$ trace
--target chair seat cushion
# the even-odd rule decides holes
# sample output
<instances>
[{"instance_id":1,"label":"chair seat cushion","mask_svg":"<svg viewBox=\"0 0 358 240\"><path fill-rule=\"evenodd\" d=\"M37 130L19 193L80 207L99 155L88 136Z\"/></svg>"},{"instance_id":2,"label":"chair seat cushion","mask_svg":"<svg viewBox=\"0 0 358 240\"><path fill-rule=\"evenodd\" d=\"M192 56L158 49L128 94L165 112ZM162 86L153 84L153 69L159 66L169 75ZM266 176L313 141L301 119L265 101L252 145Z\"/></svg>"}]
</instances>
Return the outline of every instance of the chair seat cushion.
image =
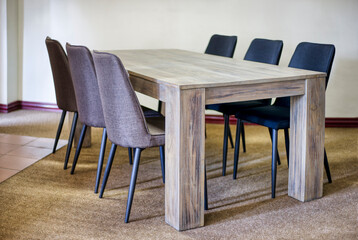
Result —
<instances>
[{"instance_id":1,"label":"chair seat cushion","mask_svg":"<svg viewBox=\"0 0 358 240\"><path fill-rule=\"evenodd\" d=\"M151 136L150 142L150 146L147 147L151 147L165 145L165 118L163 117L149 117L151 118L146 118L147 125L149 132Z\"/></svg>"},{"instance_id":2,"label":"chair seat cushion","mask_svg":"<svg viewBox=\"0 0 358 240\"><path fill-rule=\"evenodd\" d=\"M214 104L206 105L206 109L214 110L220 112L224 114L230 115L234 115L235 114L239 111L247 108L251 108L255 107L266 106L270 104L271 103L271 99L267 99L263 100L258 100L248 101L238 102L219 104Z\"/></svg>"},{"instance_id":3,"label":"chair seat cushion","mask_svg":"<svg viewBox=\"0 0 358 240\"><path fill-rule=\"evenodd\" d=\"M156 111L151 109L144 106L141 106L143 112L145 117L147 118L152 117L163 117L160 113Z\"/></svg>"},{"instance_id":4,"label":"chair seat cushion","mask_svg":"<svg viewBox=\"0 0 358 240\"><path fill-rule=\"evenodd\" d=\"M290 127L290 108L281 106L269 105L271 106L266 106L247 109L240 111L236 114L236 118L268 127L274 129L284 129Z\"/></svg>"}]
</instances>

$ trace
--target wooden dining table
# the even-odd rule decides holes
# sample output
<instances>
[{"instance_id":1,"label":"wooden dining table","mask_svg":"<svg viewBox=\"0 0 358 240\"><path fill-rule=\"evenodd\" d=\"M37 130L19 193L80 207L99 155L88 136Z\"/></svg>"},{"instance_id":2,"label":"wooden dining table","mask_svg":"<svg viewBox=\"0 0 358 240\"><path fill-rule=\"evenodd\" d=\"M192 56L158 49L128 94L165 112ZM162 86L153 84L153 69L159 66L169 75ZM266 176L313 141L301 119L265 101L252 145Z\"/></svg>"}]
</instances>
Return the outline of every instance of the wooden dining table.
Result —
<instances>
[{"instance_id":1,"label":"wooden dining table","mask_svg":"<svg viewBox=\"0 0 358 240\"><path fill-rule=\"evenodd\" d=\"M185 230L204 226L204 177L205 155L205 104L212 104L290 96L291 101L290 118L290 143L288 191L288 195L300 201L305 202L322 197L323 191L323 172L325 101L325 73L304 70L223 57L176 49L154 49L150 50L128 50L108 51L118 56L122 61L130 76L133 88L137 91L165 102L165 221L177 230Z\"/></svg>"}]
</instances>

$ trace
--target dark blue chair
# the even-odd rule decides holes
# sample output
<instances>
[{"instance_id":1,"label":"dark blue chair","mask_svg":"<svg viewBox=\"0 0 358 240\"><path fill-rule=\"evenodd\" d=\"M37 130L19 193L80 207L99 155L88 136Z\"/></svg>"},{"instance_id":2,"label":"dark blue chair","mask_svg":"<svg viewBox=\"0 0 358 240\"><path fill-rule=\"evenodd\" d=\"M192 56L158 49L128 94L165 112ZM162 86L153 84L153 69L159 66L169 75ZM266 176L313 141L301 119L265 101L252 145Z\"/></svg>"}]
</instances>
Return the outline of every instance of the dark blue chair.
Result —
<instances>
[{"instance_id":1,"label":"dark blue chair","mask_svg":"<svg viewBox=\"0 0 358 240\"><path fill-rule=\"evenodd\" d=\"M236 46L237 41L237 37L235 36L228 36L215 34L211 37L204 54L208 54L232 58L234 54Z\"/></svg>"},{"instance_id":2,"label":"dark blue chair","mask_svg":"<svg viewBox=\"0 0 358 240\"><path fill-rule=\"evenodd\" d=\"M237 118L237 137L240 133L240 125L242 120L268 127L272 136L272 199L275 195L276 178L277 168L277 143L278 129L284 129L285 133L286 147L287 161L289 161L289 141L288 130L290 126L290 97L284 97L280 98L277 98L273 105L253 108L242 110L236 113L235 117ZM324 72L327 74L326 81L326 88L327 86L335 53L335 49L334 45L326 44L321 44L302 42L297 47L288 66L290 67L315 71ZM236 179L239 154L239 146L240 138L236 137L233 178ZM324 151L324 165L329 183L333 182L332 181L325 149Z\"/></svg>"},{"instance_id":3,"label":"dark blue chair","mask_svg":"<svg viewBox=\"0 0 358 240\"><path fill-rule=\"evenodd\" d=\"M265 99L261 100L239 102L220 104L207 105L206 109L214 110L223 113L224 119L224 130L223 153L223 166L222 175L225 176L226 172L227 149L228 139L229 138L232 146L233 146L230 128L229 127L229 116L236 114L240 110L255 107L262 106L266 106L271 104L271 99ZM245 55L244 60L252 61L271 64L278 65L280 59L283 46L283 42L279 40L257 39L252 41ZM243 151L246 152L245 138L244 127L242 121L240 126L243 145Z\"/></svg>"}]
</instances>

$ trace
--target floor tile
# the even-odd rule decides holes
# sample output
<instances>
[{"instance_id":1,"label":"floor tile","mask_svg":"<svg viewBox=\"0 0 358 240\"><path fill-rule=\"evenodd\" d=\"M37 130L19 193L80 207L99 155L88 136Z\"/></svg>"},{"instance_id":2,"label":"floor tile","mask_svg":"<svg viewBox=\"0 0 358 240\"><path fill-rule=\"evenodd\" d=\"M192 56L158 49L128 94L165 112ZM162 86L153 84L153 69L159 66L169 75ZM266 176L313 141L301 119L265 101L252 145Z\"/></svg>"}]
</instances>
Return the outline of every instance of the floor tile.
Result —
<instances>
[{"instance_id":1,"label":"floor tile","mask_svg":"<svg viewBox=\"0 0 358 240\"><path fill-rule=\"evenodd\" d=\"M0 141L0 155L3 154L5 154L15 149L20 147L22 145L13 144L1 143Z\"/></svg>"},{"instance_id":2,"label":"floor tile","mask_svg":"<svg viewBox=\"0 0 358 240\"><path fill-rule=\"evenodd\" d=\"M26 168L39 160L38 158L34 159L27 158L15 156L5 155L4 155L0 157L0 168L12 169L13 170L22 170Z\"/></svg>"},{"instance_id":3,"label":"floor tile","mask_svg":"<svg viewBox=\"0 0 358 240\"><path fill-rule=\"evenodd\" d=\"M35 140L30 142L24 146L36 147L41 148L46 148L51 149L53 148L54 140L53 138L39 138ZM57 148L58 149L66 145L68 141L66 140L61 140L61 139L58 141Z\"/></svg>"},{"instance_id":4,"label":"floor tile","mask_svg":"<svg viewBox=\"0 0 358 240\"><path fill-rule=\"evenodd\" d=\"M20 171L26 168L41 159L52 153L54 139L50 138L39 138L26 136L12 135L8 134L0 133L0 182L5 180ZM57 149L67 145L67 140L62 140L60 139L57 146Z\"/></svg>"},{"instance_id":5,"label":"floor tile","mask_svg":"<svg viewBox=\"0 0 358 240\"><path fill-rule=\"evenodd\" d=\"M21 157L28 158L40 159L43 158L51 153L52 153L51 149L44 148L40 148L25 146L24 146L19 147L19 148L8 153L6 154L8 155Z\"/></svg>"},{"instance_id":6,"label":"floor tile","mask_svg":"<svg viewBox=\"0 0 358 240\"><path fill-rule=\"evenodd\" d=\"M0 168L0 182L4 181L5 180L19 172L20 171L15 170L5 169Z\"/></svg>"},{"instance_id":7,"label":"floor tile","mask_svg":"<svg viewBox=\"0 0 358 240\"><path fill-rule=\"evenodd\" d=\"M1 134L0 137L0 143L16 144L23 145L28 143L37 139L38 138L26 136L13 135L7 134Z\"/></svg>"}]
</instances>

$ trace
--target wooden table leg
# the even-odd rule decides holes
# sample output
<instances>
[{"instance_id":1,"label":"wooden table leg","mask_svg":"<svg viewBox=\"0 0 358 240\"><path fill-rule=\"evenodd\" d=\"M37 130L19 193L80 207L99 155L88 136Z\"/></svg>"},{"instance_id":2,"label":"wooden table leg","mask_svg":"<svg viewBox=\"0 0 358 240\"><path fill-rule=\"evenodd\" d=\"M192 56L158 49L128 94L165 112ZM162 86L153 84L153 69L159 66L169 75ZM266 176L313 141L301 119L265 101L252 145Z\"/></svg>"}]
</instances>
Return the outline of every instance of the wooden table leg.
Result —
<instances>
[{"instance_id":1,"label":"wooden table leg","mask_svg":"<svg viewBox=\"0 0 358 240\"><path fill-rule=\"evenodd\" d=\"M179 230L185 230L202 226L204 225L204 166L205 144L204 128L205 126L205 89L181 90L178 88L168 88L166 106L166 139L165 195L165 219L168 224Z\"/></svg>"},{"instance_id":2,"label":"wooden table leg","mask_svg":"<svg viewBox=\"0 0 358 240\"><path fill-rule=\"evenodd\" d=\"M304 202L322 197L323 193L323 167L325 116L325 78L319 78L317 79L308 79L305 83L305 95L291 97L291 119L290 126L291 130L289 174L288 195L301 201Z\"/></svg>"}]
</instances>

